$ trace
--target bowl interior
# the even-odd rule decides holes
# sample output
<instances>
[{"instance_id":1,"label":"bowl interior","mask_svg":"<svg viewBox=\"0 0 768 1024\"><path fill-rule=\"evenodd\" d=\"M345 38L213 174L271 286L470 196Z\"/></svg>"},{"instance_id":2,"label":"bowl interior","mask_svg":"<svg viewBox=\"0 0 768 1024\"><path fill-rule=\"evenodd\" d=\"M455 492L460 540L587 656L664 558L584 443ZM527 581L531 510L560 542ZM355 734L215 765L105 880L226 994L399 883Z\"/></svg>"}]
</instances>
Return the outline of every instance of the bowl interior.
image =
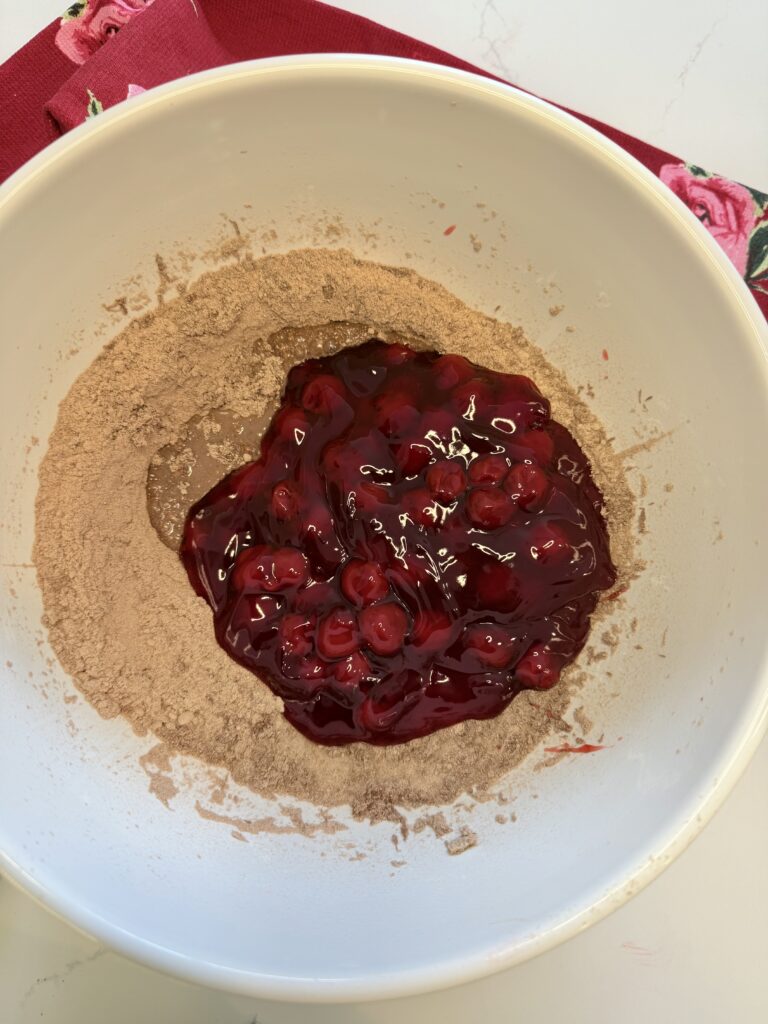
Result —
<instances>
[{"instance_id":1,"label":"bowl interior","mask_svg":"<svg viewBox=\"0 0 768 1024\"><path fill-rule=\"evenodd\" d=\"M212 984L270 996L330 998L395 994L462 980L534 954L618 904L682 847L743 765L761 730L766 700L764 608L768 597L764 529L768 479L757 472L768 427L766 365L757 316L713 243L644 172L566 117L512 90L445 70L384 60L292 58L202 74L102 116L29 166L6 187L0 215L0 305L6 330L0 358L0 578L5 596L0 609L0 846L4 868L60 913L131 955ZM395 853L392 824L350 826L339 834L232 836L233 825L195 813L194 779L166 808L151 792L137 756L152 746L118 721L103 722L85 702L65 703L72 689L44 641L31 554L36 468L61 397L118 326L104 311L130 277L156 282L155 256L180 245L195 249L234 224L254 235L256 252L309 244L345 245L364 257L410 266L448 286L472 305L522 325L576 383L593 386L595 407L621 450L667 434L633 458L632 478L646 515L640 550L648 565L618 617L623 642L597 667L584 705L598 709L606 749L535 772L530 765L507 782L518 821L500 828L495 805L478 806L467 820L482 841L454 858L424 832ZM248 816L271 809L251 797Z\"/></svg>"}]
</instances>

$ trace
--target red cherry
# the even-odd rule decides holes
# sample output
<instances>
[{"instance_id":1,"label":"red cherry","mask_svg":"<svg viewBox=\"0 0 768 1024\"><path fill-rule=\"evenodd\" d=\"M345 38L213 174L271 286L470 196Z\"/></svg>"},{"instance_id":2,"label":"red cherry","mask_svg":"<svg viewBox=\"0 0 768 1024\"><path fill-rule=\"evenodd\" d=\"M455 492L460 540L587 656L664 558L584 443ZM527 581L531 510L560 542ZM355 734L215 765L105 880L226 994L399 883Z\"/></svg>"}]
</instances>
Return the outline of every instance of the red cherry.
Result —
<instances>
[{"instance_id":1,"label":"red cherry","mask_svg":"<svg viewBox=\"0 0 768 1024\"><path fill-rule=\"evenodd\" d=\"M397 559L391 562L387 575L396 591L403 592L406 596L405 604L410 604L421 588L430 578L427 565L423 559L411 554L406 554L403 560Z\"/></svg>"},{"instance_id":2,"label":"red cherry","mask_svg":"<svg viewBox=\"0 0 768 1024\"><path fill-rule=\"evenodd\" d=\"M301 401L305 409L317 414L328 415L336 409L340 401L347 399L347 392L343 383L336 377L326 374L321 374L308 382L302 390Z\"/></svg>"},{"instance_id":3,"label":"red cherry","mask_svg":"<svg viewBox=\"0 0 768 1024\"><path fill-rule=\"evenodd\" d=\"M425 609L415 614L412 634L412 642L423 653L444 650L449 644L453 627L453 622L447 613L431 609Z\"/></svg>"},{"instance_id":4,"label":"red cherry","mask_svg":"<svg viewBox=\"0 0 768 1024\"><path fill-rule=\"evenodd\" d=\"M528 457L542 466L546 467L551 464L554 452L554 443L550 435L544 430L529 430L517 433L511 442L516 450L522 450L524 457Z\"/></svg>"},{"instance_id":5,"label":"red cherry","mask_svg":"<svg viewBox=\"0 0 768 1024\"><path fill-rule=\"evenodd\" d=\"M415 357L415 352L408 346L395 342L382 345L381 353L384 361L389 365L400 365L411 360Z\"/></svg>"},{"instance_id":6,"label":"red cherry","mask_svg":"<svg viewBox=\"0 0 768 1024\"><path fill-rule=\"evenodd\" d=\"M434 500L429 492L424 488L417 488L403 495L402 502L403 511L415 525L427 527L435 525L437 518L437 511Z\"/></svg>"},{"instance_id":7,"label":"red cherry","mask_svg":"<svg viewBox=\"0 0 768 1024\"><path fill-rule=\"evenodd\" d=\"M330 660L348 656L358 649L358 640L357 623L354 613L347 609L341 608L335 608L319 621L317 630L316 643L318 653L324 658Z\"/></svg>"},{"instance_id":8,"label":"red cherry","mask_svg":"<svg viewBox=\"0 0 768 1024\"><path fill-rule=\"evenodd\" d=\"M466 474L460 463L455 460L441 460L430 467L426 475L427 486L434 497L444 504L451 504L465 491L467 484Z\"/></svg>"},{"instance_id":9,"label":"red cherry","mask_svg":"<svg viewBox=\"0 0 768 1024\"><path fill-rule=\"evenodd\" d=\"M552 490L552 485L545 471L537 465L526 463L515 463L504 482L503 487L520 508L529 511L538 511L544 506Z\"/></svg>"},{"instance_id":10,"label":"red cherry","mask_svg":"<svg viewBox=\"0 0 768 1024\"><path fill-rule=\"evenodd\" d=\"M530 378L521 374L496 373L496 381L499 394L513 400L520 400L543 399L539 390Z\"/></svg>"},{"instance_id":11,"label":"red cherry","mask_svg":"<svg viewBox=\"0 0 768 1024\"><path fill-rule=\"evenodd\" d=\"M334 674L338 683L345 688L356 688L365 679L372 675L372 670L368 660L360 651L355 651L349 656L335 665Z\"/></svg>"},{"instance_id":12,"label":"red cherry","mask_svg":"<svg viewBox=\"0 0 768 1024\"><path fill-rule=\"evenodd\" d=\"M338 595L334 584L329 582L319 583L312 582L311 584L301 588L297 593L294 599L294 607L296 611L305 614L320 612L324 609L332 606L338 602Z\"/></svg>"},{"instance_id":13,"label":"red cherry","mask_svg":"<svg viewBox=\"0 0 768 1024\"><path fill-rule=\"evenodd\" d=\"M478 368L462 356L448 354L440 357L434 364L435 382L438 387L445 390L450 390L472 378Z\"/></svg>"},{"instance_id":14,"label":"red cherry","mask_svg":"<svg viewBox=\"0 0 768 1024\"><path fill-rule=\"evenodd\" d=\"M327 677L329 673L329 666L316 656L311 654L304 656L292 653L285 653L281 660L281 668L286 677L290 679L305 681L316 686L320 685Z\"/></svg>"},{"instance_id":15,"label":"red cherry","mask_svg":"<svg viewBox=\"0 0 768 1024\"><path fill-rule=\"evenodd\" d=\"M521 375L512 375L502 374L496 392L500 415L510 417L520 429L542 428L549 418L550 405L530 379Z\"/></svg>"},{"instance_id":16,"label":"red cherry","mask_svg":"<svg viewBox=\"0 0 768 1024\"><path fill-rule=\"evenodd\" d=\"M486 530L495 529L505 525L510 521L514 512L514 505L509 496L501 489L488 486L481 486L473 489L469 494L466 501L467 514L471 522L476 526Z\"/></svg>"},{"instance_id":17,"label":"red cherry","mask_svg":"<svg viewBox=\"0 0 768 1024\"><path fill-rule=\"evenodd\" d=\"M358 486L364 476L360 470L368 461L366 456L358 451L356 445L352 444L345 440L339 440L327 445L323 451L322 460L324 474L340 486L344 490L351 490Z\"/></svg>"},{"instance_id":18,"label":"red cherry","mask_svg":"<svg viewBox=\"0 0 768 1024\"><path fill-rule=\"evenodd\" d=\"M310 653L313 645L313 634L315 623L315 616L292 613L283 616L279 628L279 638L285 652L302 656Z\"/></svg>"},{"instance_id":19,"label":"red cherry","mask_svg":"<svg viewBox=\"0 0 768 1024\"><path fill-rule=\"evenodd\" d=\"M525 401L533 403L537 402L548 408L549 403L537 386L530 378L520 374L496 374L496 381L497 393L501 401Z\"/></svg>"},{"instance_id":20,"label":"red cherry","mask_svg":"<svg viewBox=\"0 0 768 1024\"><path fill-rule=\"evenodd\" d=\"M280 521L292 520L296 517L299 507L299 498L298 491L295 485L288 481L284 481L275 485L272 491L271 502L272 513Z\"/></svg>"},{"instance_id":21,"label":"red cherry","mask_svg":"<svg viewBox=\"0 0 768 1024\"><path fill-rule=\"evenodd\" d=\"M286 393L295 392L300 392L304 385L309 381L321 373L323 369L323 362L318 358L306 360L306 361L291 368L288 374L286 388Z\"/></svg>"},{"instance_id":22,"label":"red cherry","mask_svg":"<svg viewBox=\"0 0 768 1024\"><path fill-rule=\"evenodd\" d=\"M227 480L227 488L230 493L235 493L240 501L248 501L254 497L262 491L264 472L263 467L258 463L250 463L232 473Z\"/></svg>"},{"instance_id":23,"label":"red cherry","mask_svg":"<svg viewBox=\"0 0 768 1024\"><path fill-rule=\"evenodd\" d=\"M462 419L471 422L476 422L484 417L493 401L493 392L491 386L484 380L477 377L458 385L454 390L452 396L452 404L456 409Z\"/></svg>"},{"instance_id":24,"label":"red cherry","mask_svg":"<svg viewBox=\"0 0 768 1024\"><path fill-rule=\"evenodd\" d=\"M372 562L381 565L388 564L391 552L390 546L385 536L380 534L373 534L366 532L365 536L350 544L350 550L354 557L364 561Z\"/></svg>"},{"instance_id":25,"label":"red cherry","mask_svg":"<svg viewBox=\"0 0 768 1024\"><path fill-rule=\"evenodd\" d=\"M332 534L334 527L333 517L324 497L318 496L307 504L301 519L300 536L305 537L312 534L326 537Z\"/></svg>"},{"instance_id":26,"label":"red cherry","mask_svg":"<svg viewBox=\"0 0 768 1024\"><path fill-rule=\"evenodd\" d=\"M323 663L319 658L314 658L308 655L302 662L299 668L298 677L302 679L314 680L326 677L328 673L328 666Z\"/></svg>"},{"instance_id":27,"label":"red cherry","mask_svg":"<svg viewBox=\"0 0 768 1024\"><path fill-rule=\"evenodd\" d=\"M419 474L429 463L433 456L432 449L425 444L421 443L404 442L395 449L395 461L404 476L409 477Z\"/></svg>"},{"instance_id":28,"label":"red cherry","mask_svg":"<svg viewBox=\"0 0 768 1024\"><path fill-rule=\"evenodd\" d=\"M492 484L498 484L503 480L509 469L509 463L505 456L497 454L492 454L477 458L470 464L468 474L470 481L475 484L485 483Z\"/></svg>"},{"instance_id":29,"label":"red cherry","mask_svg":"<svg viewBox=\"0 0 768 1024\"><path fill-rule=\"evenodd\" d=\"M391 503L390 495L386 485L366 481L358 484L354 489L354 495L355 509L364 512L370 516L379 513L382 507Z\"/></svg>"},{"instance_id":30,"label":"red cherry","mask_svg":"<svg viewBox=\"0 0 768 1024\"><path fill-rule=\"evenodd\" d=\"M231 614L229 627L233 634L245 628L252 637L262 633L271 634L277 624L275 620L279 615L283 607L283 602L282 598L261 594L242 594L237 600Z\"/></svg>"},{"instance_id":31,"label":"red cherry","mask_svg":"<svg viewBox=\"0 0 768 1024\"><path fill-rule=\"evenodd\" d=\"M284 589L300 586L306 582L309 576L308 563L303 553L294 548L286 547L275 550L273 555L272 568L272 577L274 581L275 589Z\"/></svg>"},{"instance_id":32,"label":"red cherry","mask_svg":"<svg viewBox=\"0 0 768 1024\"><path fill-rule=\"evenodd\" d=\"M413 398L403 390L380 393L374 400L374 421L379 430L387 437L400 436L409 431L416 423L418 419L418 413Z\"/></svg>"},{"instance_id":33,"label":"red cherry","mask_svg":"<svg viewBox=\"0 0 768 1024\"><path fill-rule=\"evenodd\" d=\"M418 673L408 672L390 676L376 683L366 697L356 709L355 716L360 726L368 732L383 734L390 730L413 702L413 697L421 691L421 681Z\"/></svg>"},{"instance_id":34,"label":"red cherry","mask_svg":"<svg viewBox=\"0 0 768 1024\"><path fill-rule=\"evenodd\" d=\"M408 628L408 620L405 612L400 605L392 602L365 607L359 614L359 626L363 639L374 652L380 655L390 655L401 651Z\"/></svg>"},{"instance_id":35,"label":"red cherry","mask_svg":"<svg viewBox=\"0 0 768 1024\"><path fill-rule=\"evenodd\" d=\"M507 563L488 559L479 566L473 568L469 574L466 586L466 598L470 607L482 611L488 609L508 613L514 612L521 603L521 582L515 570Z\"/></svg>"},{"instance_id":36,"label":"red cherry","mask_svg":"<svg viewBox=\"0 0 768 1024\"><path fill-rule=\"evenodd\" d=\"M448 409L439 408L430 410L421 417L418 428L419 435L427 442L434 447L440 447L441 443L451 439L454 431L459 428L455 413Z\"/></svg>"},{"instance_id":37,"label":"red cherry","mask_svg":"<svg viewBox=\"0 0 768 1024\"><path fill-rule=\"evenodd\" d=\"M511 662L515 653L515 648L508 630L497 625L485 623L479 623L467 627L462 638L465 648L472 653L485 665L495 668L506 668Z\"/></svg>"},{"instance_id":38,"label":"red cherry","mask_svg":"<svg viewBox=\"0 0 768 1024\"><path fill-rule=\"evenodd\" d=\"M560 676L561 666L557 658L543 646L533 645L523 656L515 667L514 672L516 678L525 688L548 689L555 685Z\"/></svg>"},{"instance_id":39,"label":"red cherry","mask_svg":"<svg viewBox=\"0 0 768 1024\"><path fill-rule=\"evenodd\" d=\"M348 471L351 459L351 454L346 444L342 441L333 441L326 445L322 452L321 459L324 474L332 479L337 479L344 471Z\"/></svg>"},{"instance_id":40,"label":"red cherry","mask_svg":"<svg viewBox=\"0 0 768 1024\"><path fill-rule=\"evenodd\" d=\"M303 553L294 548L280 548L271 550L260 547L244 550L237 558L232 576L233 584L236 589L266 592L280 591L298 587L307 581L309 574L308 561Z\"/></svg>"},{"instance_id":41,"label":"red cherry","mask_svg":"<svg viewBox=\"0 0 768 1024\"><path fill-rule=\"evenodd\" d=\"M403 700L377 701L373 696L367 696L356 710L356 716L360 725L364 731L372 733L383 733L390 729L401 716L405 708Z\"/></svg>"},{"instance_id":42,"label":"red cherry","mask_svg":"<svg viewBox=\"0 0 768 1024\"><path fill-rule=\"evenodd\" d=\"M292 406L288 406L279 410L272 422L271 428L278 436L287 441L301 445L311 428L309 421L302 410Z\"/></svg>"},{"instance_id":43,"label":"red cherry","mask_svg":"<svg viewBox=\"0 0 768 1024\"><path fill-rule=\"evenodd\" d=\"M341 588L344 595L352 604L361 607L371 604L385 597L389 592L389 586L380 566L374 562L352 559L344 567L341 574Z\"/></svg>"},{"instance_id":44,"label":"red cherry","mask_svg":"<svg viewBox=\"0 0 768 1024\"><path fill-rule=\"evenodd\" d=\"M545 566L560 567L570 563L574 557L574 549L563 529L555 523L549 522L543 522L535 526L530 535L529 549L532 558Z\"/></svg>"}]
</instances>

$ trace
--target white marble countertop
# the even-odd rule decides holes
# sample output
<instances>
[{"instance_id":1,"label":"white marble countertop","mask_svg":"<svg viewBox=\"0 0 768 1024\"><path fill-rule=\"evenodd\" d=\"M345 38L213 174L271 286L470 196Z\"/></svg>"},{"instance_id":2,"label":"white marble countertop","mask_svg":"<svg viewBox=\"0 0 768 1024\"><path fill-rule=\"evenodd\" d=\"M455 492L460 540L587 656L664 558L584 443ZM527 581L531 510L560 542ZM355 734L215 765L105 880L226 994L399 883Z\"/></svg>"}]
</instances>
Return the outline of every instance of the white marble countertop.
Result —
<instances>
[{"instance_id":1,"label":"white marble countertop","mask_svg":"<svg viewBox=\"0 0 768 1024\"><path fill-rule=\"evenodd\" d=\"M758 1024L768 1020L768 930L762 922L768 902L768 740L764 742L742 780L706 831L659 879L627 905L585 933L537 959L495 977L446 992L386 1003L317 1007L257 1002L209 991L156 974L106 950L48 914L6 882L0 880L0 1023L5 1024L138 1024L445 1024L567 1021L571 1024L677 1022ZM598 117L707 168L768 191L768 123L766 119L768 10L764 0L646 0L641 6L617 0L594 0L588 5L559 0L538 4L523 0L336 0L336 5L373 18L446 49L546 97ZM0 62L66 7L65 0L0 0Z\"/></svg>"}]
</instances>

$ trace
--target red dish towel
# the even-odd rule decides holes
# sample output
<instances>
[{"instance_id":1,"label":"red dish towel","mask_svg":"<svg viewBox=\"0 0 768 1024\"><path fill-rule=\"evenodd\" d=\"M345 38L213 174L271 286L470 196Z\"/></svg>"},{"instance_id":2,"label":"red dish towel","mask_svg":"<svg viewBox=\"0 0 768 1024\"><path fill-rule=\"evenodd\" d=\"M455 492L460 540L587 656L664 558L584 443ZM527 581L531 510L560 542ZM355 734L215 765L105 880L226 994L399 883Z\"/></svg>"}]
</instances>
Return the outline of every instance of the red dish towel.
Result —
<instances>
[{"instance_id":1,"label":"red dish towel","mask_svg":"<svg viewBox=\"0 0 768 1024\"><path fill-rule=\"evenodd\" d=\"M429 61L486 75L483 71L442 51L365 19L312 0L75 0L58 21L49 25L0 68L0 140L0 181L55 138L90 117L149 88L200 70L248 59L299 53L346 52L381 54ZM711 232L745 280L768 318L768 194L713 174L584 115L571 111L634 155L682 199Z\"/></svg>"}]
</instances>

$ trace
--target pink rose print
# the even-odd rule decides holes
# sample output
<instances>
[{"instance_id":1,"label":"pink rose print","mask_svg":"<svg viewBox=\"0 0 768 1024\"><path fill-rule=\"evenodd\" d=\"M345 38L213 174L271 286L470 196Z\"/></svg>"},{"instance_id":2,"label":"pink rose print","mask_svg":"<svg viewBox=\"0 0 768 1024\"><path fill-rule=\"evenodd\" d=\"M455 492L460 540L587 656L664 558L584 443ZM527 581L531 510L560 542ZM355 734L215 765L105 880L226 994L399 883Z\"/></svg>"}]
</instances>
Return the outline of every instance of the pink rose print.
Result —
<instances>
[{"instance_id":1,"label":"pink rose print","mask_svg":"<svg viewBox=\"0 0 768 1024\"><path fill-rule=\"evenodd\" d=\"M129 83L127 89L126 99L142 94L146 91L145 87L133 83Z\"/></svg>"},{"instance_id":2,"label":"pink rose print","mask_svg":"<svg viewBox=\"0 0 768 1024\"><path fill-rule=\"evenodd\" d=\"M71 60L77 64L82 64L112 36L118 32L125 24L151 4L154 0L80 0L69 7L62 18L55 40L57 47Z\"/></svg>"},{"instance_id":3,"label":"pink rose print","mask_svg":"<svg viewBox=\"0 0 768 1024\"><path fill-rule=\"evenodd\" d=\"M755 203L750 192L740 184L717 176L708 176L705 172L693 173L689 167L681 164L667 164L660 169L659 177L692 211L714 237L742 276L746 273L750 238L756 219Z\"/></svg>"}]
</instances>

